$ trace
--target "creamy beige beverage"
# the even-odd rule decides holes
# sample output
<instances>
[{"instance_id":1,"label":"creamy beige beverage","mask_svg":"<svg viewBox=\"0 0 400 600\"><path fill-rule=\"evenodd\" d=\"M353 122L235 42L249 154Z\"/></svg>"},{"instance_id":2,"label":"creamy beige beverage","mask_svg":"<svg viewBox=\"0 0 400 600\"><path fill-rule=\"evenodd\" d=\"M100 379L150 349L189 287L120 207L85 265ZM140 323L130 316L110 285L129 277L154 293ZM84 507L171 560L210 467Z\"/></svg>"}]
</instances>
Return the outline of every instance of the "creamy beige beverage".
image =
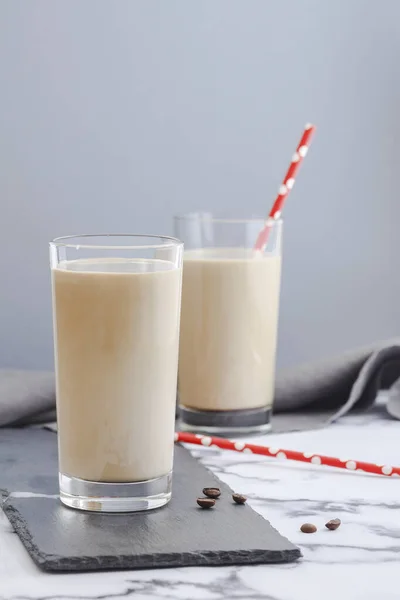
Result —
<instances>
[{"instance_id":1,"label":"creamy beige beverage","mask_svg":"<svg viewBox=\"0 0 400 600\"><path fill-rule=\"evenodd\" d=\"M166 474L172 470L178 351L180 297L180 270L170 262L158 260L93 259L62 262L52 272L56 346L57 402L60 472L81 479L100 482L131 482L147 480Z\"/></svg>"},{"instance_id":2,"label":"creamy beige beverage","mask_svg":"<svg viewBox=\"0 0 400 600\"><path fill-rule=\"evenodd\" d=\"M273 397L281 263L280 257L273 255L254 256L253 250L220 248L189 251L184 254L180 345L179 362L179 399L181 405L200 410L212 411L250 409L272 405Z\"/></svg>"}]
</instances>

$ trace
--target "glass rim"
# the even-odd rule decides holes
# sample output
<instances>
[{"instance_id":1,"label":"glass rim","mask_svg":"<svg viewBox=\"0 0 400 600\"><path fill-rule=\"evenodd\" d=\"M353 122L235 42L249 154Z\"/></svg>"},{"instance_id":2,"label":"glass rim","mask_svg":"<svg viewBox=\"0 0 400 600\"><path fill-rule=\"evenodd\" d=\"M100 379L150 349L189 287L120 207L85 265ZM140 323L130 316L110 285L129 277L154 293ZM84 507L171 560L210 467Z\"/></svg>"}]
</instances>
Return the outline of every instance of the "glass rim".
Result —
<instances>
[{"instance_id":1,"label":"glass rim","mask_svg":"<svg viewBox=\"0 0 400 600\"><path fill-rule=\"evenodd\" d=\"M251 223L258 224L263 224L267 221L266 217L233 218L227 218L215 216L205 213L183 213L174 215L174 220L179 221L194 220L202 222L206 221L211 222L225 224L247 224ZM274 224L282 224L283 222L282 216L274 220Z\"/></svg>"},{"instance_id":2,"label":"glass rim","mask_svg":"<svg viewBox=\"0 0 400 600\"><path fill-rule=\"evenodd\" d=\"M78 249L106 249L115 250L122 249L129 250L152 249L171 248L183 246L183 242L176 237L153 234L138 234L116 233L102 233L97 234L77 234L57 237L50 241L49 245L53 247L61 247ZM138 244L116 245L103 243L95 244L80 243L78 240L85 239L92 239L95 238L125 238L136 239L140 238L154 240L160 240L160 243ZM76 240L74 244L72 240Z\"/></svg>"}]
</instances>

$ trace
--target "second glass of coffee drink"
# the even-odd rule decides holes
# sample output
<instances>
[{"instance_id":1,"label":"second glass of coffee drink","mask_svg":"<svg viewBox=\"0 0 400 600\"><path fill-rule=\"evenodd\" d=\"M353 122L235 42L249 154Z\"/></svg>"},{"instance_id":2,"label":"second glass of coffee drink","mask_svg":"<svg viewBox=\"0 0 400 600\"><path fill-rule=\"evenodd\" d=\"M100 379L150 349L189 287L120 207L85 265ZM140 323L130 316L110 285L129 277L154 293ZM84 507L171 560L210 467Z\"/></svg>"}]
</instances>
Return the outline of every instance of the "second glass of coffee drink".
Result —
<instances>
[{"instance_id":1,"label":"second glass of coffee drink","mask_svg":"<svg viewBox=\"0 0 400 600\"><path fill-rule=\"evenodd\" d=\"M50 243L55 347L60 496L62 503L74 508L94 511L121 512L152 509L165 505L171 496L181 290L182 243L173 238L135 235L86 235L58 238Z\"/></svg>"},{"instance_id":2,"label":"second glass of coffee drink","mask_svg":"<svg viewBox=\"0 0 400 600\"><path fill-rule=\"evenodd\" d=\"M218 219L209 214L189 214L174 218L176 234L185 244L183 268L182 302L178 383L178 392L181 427L186 430L222 435L261 433L269 430L273 401L281 264L282 221L276 220L271 227L265 249L254 251L254 243L265 222L260 219Z\"/></svg>"}]
</instances>

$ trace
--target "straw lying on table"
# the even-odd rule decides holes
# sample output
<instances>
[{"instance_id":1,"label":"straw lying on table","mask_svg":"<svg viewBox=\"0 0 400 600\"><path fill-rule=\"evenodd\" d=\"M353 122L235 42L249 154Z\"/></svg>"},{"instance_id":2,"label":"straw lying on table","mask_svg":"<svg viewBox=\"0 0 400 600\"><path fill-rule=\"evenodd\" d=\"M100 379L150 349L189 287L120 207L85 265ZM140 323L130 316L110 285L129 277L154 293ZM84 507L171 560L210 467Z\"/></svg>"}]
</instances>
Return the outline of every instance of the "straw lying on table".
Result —
<instances>
[{"instance_id":1,"label":"straw lying on table","mask_svg":"<svg viewBox=\"0 0 400 600\"><path fill-rule=\"evenodd\" d=\"M175 441L180 442L206 446L211 446L243 453L252 453L258 455L262 455L274 458L291 460L314 464L327 466L354 471L358 471L386 476L400 476L400 467L395 467L388 465L379 465L362 461L350 460L344 460L315 453L304 453L296 451L258 445L250 444L238 441L234 442L223 438L214 437L183 432L175 432Z\"/></svg>"},{"instance_id":2,"label":"straw lying on table","mask_svg":"<svg viewBox=\"0 0 400 600\"><path fill-rule=\"evenodd\" d=\"M307 153L313 135L316 129L314 125L307 124L293 156L290 164L268 216L267 220L263 228L259 234L254 249L261 252L265 247L268 240L269 232L275 221L280 218L284 203L295 182L295 178L302 162Z\"/></svg>"}]
</instances>

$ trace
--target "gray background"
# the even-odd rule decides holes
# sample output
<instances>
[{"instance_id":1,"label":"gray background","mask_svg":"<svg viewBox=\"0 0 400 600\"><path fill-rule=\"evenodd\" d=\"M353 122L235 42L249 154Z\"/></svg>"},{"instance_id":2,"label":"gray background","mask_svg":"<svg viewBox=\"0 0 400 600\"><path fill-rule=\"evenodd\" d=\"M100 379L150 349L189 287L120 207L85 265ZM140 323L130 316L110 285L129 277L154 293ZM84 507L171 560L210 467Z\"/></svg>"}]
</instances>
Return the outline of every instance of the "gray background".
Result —
<instances>
[{"instance_id":1,"label":"gray background","mask_svg":"<svg viewBox=\"0 0 400 600\"><path fill-rule=\"evenodd\" d=\"M279 349L279 366L289 365L358 344L400 333L400 242L398 231L400 207L398 196L400 105L400 3L396 0L167 0L0 0L0 366L52 367L51 313L47 241L57 235L108 230L171 233L173 213L206 208L234 215L264 215L270 205L305 122L314 121L319 131L285 210L285 249Z\"/></svg>"}]
</instances>

